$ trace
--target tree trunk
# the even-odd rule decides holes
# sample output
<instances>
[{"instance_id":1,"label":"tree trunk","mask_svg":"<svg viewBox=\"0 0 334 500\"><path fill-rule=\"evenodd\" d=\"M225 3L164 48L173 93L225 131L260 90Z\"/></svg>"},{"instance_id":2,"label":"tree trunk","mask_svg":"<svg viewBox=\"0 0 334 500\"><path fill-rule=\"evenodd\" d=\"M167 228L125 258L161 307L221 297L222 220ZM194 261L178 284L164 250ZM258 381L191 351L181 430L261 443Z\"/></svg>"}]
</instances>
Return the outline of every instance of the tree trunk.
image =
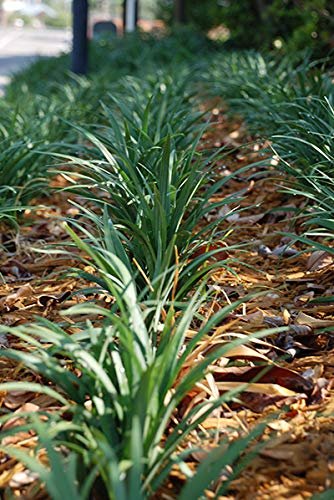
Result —
<instances>
[{"instance_id":1,"label":"tree trunk","mask_svg":"<svg viewBox=\"0 0 334 500\"><path fill-rule=\"evenodd\" d=\"M87 35L88 25L88 0L73 0L72 3L73 29L73 36L72 57L71 70L77 74L86 74L88 67L88 39Z\"/></svg>"},{"instance_id":2,"label":"tree trunk","mask_svg":"<svg viewBox=\"0 0 334 500\"><path fill-rule=\"evenodd\" d=\"M265 19L265 15L266 7L265 2L262 0L256 0L255 5L256 5L256 9L259 17L259 19L263 20Z\"/></svg>"}]
</instances>

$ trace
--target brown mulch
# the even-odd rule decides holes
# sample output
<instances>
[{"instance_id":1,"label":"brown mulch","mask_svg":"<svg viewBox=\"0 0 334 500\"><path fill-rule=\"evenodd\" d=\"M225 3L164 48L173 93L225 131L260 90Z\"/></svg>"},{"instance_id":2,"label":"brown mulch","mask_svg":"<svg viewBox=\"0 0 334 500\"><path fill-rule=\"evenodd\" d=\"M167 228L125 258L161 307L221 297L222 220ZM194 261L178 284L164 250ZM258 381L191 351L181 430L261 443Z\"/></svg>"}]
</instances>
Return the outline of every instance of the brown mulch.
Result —
<instances>
[{"instance_id":1,"label":"brown mulch","mask_svg":"<svg viewBox=\"0 0 334 500\"><path fill-rule=\"evenodd\" d=\"M291 198L283 190L283 178L276 172L269 156L267 170L255 167L231 180L213 202L243 190L243 198L222 213L211 213L208 218L228 216L219 229L227 234L224 251L228 256L226 267L215 272L211 277L210 284L214 293L212 300L202 312L208 317L220 308L251 293L261 293L235 310L212 335L203 340L196 354L198 360L212 349L239 336L248 337L253 333L272 327L285 327L285 331L233 349L211 367L210 372L201 385L197 386L180 407L176 419L185 417L188 411L199 402L214 397L233 387L250 382L248 389L235 401L223 405L204 421L199 430L191 434L189 444L204 447L204 452L191 455L189 467L195 468L205 456L205 451L219 444L235 440L265 420L265 431L255 444L260 445L259 452L230 484L221 499L305 499L334 486L334 334L334 303L320 300L334 295L334 267L332 258L324 252L313 252L300 243L290 245L286 233L300 234L304 219L294 219L294 213L305 205L303 198ZM59 313L70 305L86 299L79 292L86 285L80 279L66 275L68 269L76 265L73 258L44 253L36 254L31 248L43 249L46 243L64 244L68 239L58 218L73 213L65 194L55 194L51 199L43 200L45 207L25 214L26 221L18 236L4 233L2 243L7 250L0 257L0 301L1 323L5 325L18 325L32 320L38 314L54 321L65 320ZM240 121L231 121L218 109L214 109L212 117L214 124L207 134L203 147L217 148L225 145L231 152L214 166L217 177L228 175L253 161L264 159L257 143L244 147L251 140ZM39 498L33 487L35 479L17 460L5 458L0 461L0 488L10 487L16 497ZM36 408L51 409L53 402L45 396L18 393L0 394L0 407L16 412ZM34 381L34 375L7 361L1 363L0 381L23 379ZM184 478L176 468L160 493L159 498L175 498ZM221 481L207 494L207 498L217 498L222 481L234 474L232 468L225 471ZM34 446L35 437L24 435L24 447ZM238 214L227 211L237 207L245 209ZM9 337L2 341L19 348ZM242 244L241 248L228 248ZM197 362L195 357L187 363Z\"/></svg>"}]
</instances>

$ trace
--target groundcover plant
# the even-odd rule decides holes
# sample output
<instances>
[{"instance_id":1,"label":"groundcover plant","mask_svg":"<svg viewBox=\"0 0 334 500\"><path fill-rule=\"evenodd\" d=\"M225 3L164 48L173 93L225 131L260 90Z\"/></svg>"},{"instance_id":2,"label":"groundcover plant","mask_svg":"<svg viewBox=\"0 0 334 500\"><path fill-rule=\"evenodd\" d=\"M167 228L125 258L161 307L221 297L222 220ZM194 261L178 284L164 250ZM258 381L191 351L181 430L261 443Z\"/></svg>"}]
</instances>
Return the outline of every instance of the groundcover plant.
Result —
<instances>
[{"instance_id":1,"label":"groundcover plant","mask_svg":"<svg viewBox=\"0 0 334 500\"><path fill-rule=\"evenodd\" d=\"M294 58L287 56L281 58L250 53L232 54L213 64L210 81L215 81L216 91L229 103L232 112L241 114L259 138L271 140L271 149L264 151L266 155L273 151L280 160L278 168L290 175L289 192L307 197L311 204L306 208L307 224L314 229L307 230L308 236L323 236L329 240L329 252L333 237L334 197L333 172L333 137L334 131L333 112L334 86L330 70L330 58L325 61L327 69L323 67L324 61L312 61L306 55L301 63L301 55ZM310 243L321 249L321 243L316 239L311 239Z\"/></svg>"},{"instance_id":2,"label":"groundcover plant","mask_svg":"<svg viewBox=\"0 0 334 500\"><path fill-rule=\"evenodd\" d=\"M115 92L112 83L116 85L121 76L141 74L144 81L166 66L172 68L170 61L170 51L174 51L177 63L181 71L186 64L194 60L193 49L202 54L208 53L211 44L206 41L204 37L198 37L189 30L181 30L173 38L158 37L150 35L138 36L130 36L125 39L116 39L111 42L102 41L91 46L91 65L94 73L91 78L78 77L68 73L68 56L38 61L20 74L16 75L7 89L6 99L1 101L0 160L0 176L1 216L15 223L15 215L20 207L33 198L35 193L43 190L47 193L49 161L42 157L41 153L60 151L64 152L65 144L77 144L80 139L74 127L69 127L67 121L81 126L90 123L96 123L101 104L108 92ZM187 39L187 49L183 42Z\"/></svg>"},{"instance_id":3,"label":"groundcover plant","mask_svg":"<svg viewBox=\"0 0 334 500\"><path fill-rule=\"evenodd\" d=\"M119 310L117 314L93 304L84 304L65 312L70 315L95 314L102 318L99 327L89 323L76 334L70 335L56 324L40 319L37 324L13 328L10 332L24 343L25 350L5 350L4 357L16 360L52 383L43 385L15 382L0 385L1 390L27 390L44 393L54 400L53 412L23 413L24 424L11 426L12 415L1 416L3 439L29 429L38 434L39 440L33 456L14 446L1 445L2 451L18 459L38 475L53 498L59 498L68 491L75 498L89 498L91 494L111 498L147 498L156 491L176 463L194 482L195 491L201 494L220 473L223 467L238 460L245 449L263 430L262 425L230 447L226 445L209 453L201 468L209 467L204 476L200 469L197 477L186 465L186 459L195 450L185 447L187 436L219 405L236 397L244 387L226 393L218 399L210 395L183 416L178 407L194 385L205 377L208 367L228 350L245 340L229 341L217 351L185 368L187 361L195 353L204 337L232 311L236 304L224 307L200 329L190 342L185 344L186 334L202 300L198 291L186 306L182 316L175 317L174 303L148 304L144 312L136 296L135 285L129 272L118 258L110 252L108 257L115 269L114 276L110 279ZM145 317L153 306L165 311L166 317L163 323L145 325ZM258 336L267 336L277 330L262 331ZM226 480L221 486L221 492L228 485ZM46 455L51 468L45 462Z\"/></svg>"},{"instance_id":4,"label":"groundcover plant","mask_svg":"<svg viewBox=\"0 0 334 500\"><path fill-rule=\"evenodd\" d=\"M175 298L180 299L187 294L196 281L226 260L227 252L222 250L223 241L228 229L223 233L218 228L230 211L198 230L194 230L210 211L218 211L227 204L236 204L243 194L243 190L214 203L209 201L221 191L230 178L214 179L210 171L217 155L221 160L222 152L198 151L198 144L207 125L199 123L200 113L190 110L189 105L195 108L196 100L188 91L189 73L181 77L162 75L143 86L139 80L126 81L117 95L113 95L114 108L104 106L104 115L108 120L107 125L79 130L89 143L82 148L79 156L57 155L73 167L71 171L66 167L59 172L70 182L69 189L96 206L96 210L84 209L85 220L71 222L73 227L84 232L86 239L86 249L92 257L94 249L99 254L112 249L123 261L131 272L136 274L139 287L153 296L157 293L167 296L172 288L174 268L178 264L178 286L174 293ZM219 239L221 243L217 248L211 244L213 238ZM125 253L120 242L126 247ZM139 85L143 91L139 94Z\"/></svg>"}]
</instances>

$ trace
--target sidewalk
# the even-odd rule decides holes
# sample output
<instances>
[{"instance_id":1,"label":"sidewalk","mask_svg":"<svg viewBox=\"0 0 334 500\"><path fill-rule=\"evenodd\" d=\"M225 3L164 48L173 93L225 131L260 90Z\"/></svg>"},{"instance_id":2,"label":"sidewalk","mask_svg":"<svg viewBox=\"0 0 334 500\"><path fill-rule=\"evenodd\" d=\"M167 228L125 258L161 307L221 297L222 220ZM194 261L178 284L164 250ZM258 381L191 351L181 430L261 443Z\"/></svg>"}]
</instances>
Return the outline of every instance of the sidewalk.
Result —
<instances>
[{"instance_id":1,"label":"sidewalk","mask_svg":"<svg viewBox=\"0 0 334 500\"><path fill-rule=\"evenodd\" d=\"M43 28L39 29L23 28L0 28L0 93L3 94L5 85L9 82L12 74L22 69L40 56L55 56L70 49L71 31L49 29Z\"/></svg>"}]
</instances>

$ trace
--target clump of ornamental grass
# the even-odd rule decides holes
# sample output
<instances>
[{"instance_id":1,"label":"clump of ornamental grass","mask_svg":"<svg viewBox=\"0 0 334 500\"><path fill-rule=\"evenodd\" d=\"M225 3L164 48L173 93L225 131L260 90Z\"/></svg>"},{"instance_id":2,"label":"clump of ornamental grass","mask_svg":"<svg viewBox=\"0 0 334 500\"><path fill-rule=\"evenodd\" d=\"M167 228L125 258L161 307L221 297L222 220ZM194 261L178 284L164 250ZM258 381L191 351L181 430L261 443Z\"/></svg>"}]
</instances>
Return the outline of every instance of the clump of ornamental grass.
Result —
<instances>
[{"instance_id":1,"label":"clump of ornamental grass","mask_svg":"<svg viewBox=\"0 0 334 500\"><path fill-rule=\"evenodd\" d=\"M185 370L187 360L197 352L200 342L220 324L240 302L223 307L213 316L205 321L190 341L185 342L188 329L199 314L199 307L204 299L199 290L185 307L182 315L175 315L175 304L162 298L159 304L148 303L146 307L138 301L135 284L131 275L119 258L110 252L108 259L114 269L110 276L110 284L118 304L117 313L88 302L74 307L65 312L66 316L92 318L71 334L59 325L42 318L32 325L21 325L10 329L10 333L20 341L20 350L6 349L2 356L23 364L44 383L8 382L0 385L0 391L23 390L47 394L54 401L53 410L21 414L22 418L16 425L5 425L13 416L3 414L0 420L3 426L2 437L17 436L26 431L37 433L36 451L27 452L18 446L2 444L0 448L3 453L20 461L30 470L36 473L51 497L57 500L63 495L84 499L93 496L115 499L134 500L149 498L158 491L173 467L178 466L190 482L185 487L182 498L186 498L192 488L200 496L213 480L218 479L226 465L233 467L251 441L262 432L263 427L258 428L232 445L218 448L208 455L195 473L188 468L186 462L193 449L186 446L188 435L222 403L233 400L248 384L241 384L239 388L217 398L209 395L191 409L185 418L178 416L178 407L194 386L204 378L209 367L230 348L246 340L227 341L223 346L199 359ZM152 309L165 312L160 321L147 323L145 319ZM222 481L219 493L223 493L231 479ZM259 332L256 337L268 336L273 330ZM45 453L49 461L39 460Z\"/></svg>"},{"instance_id":2,"label":"clump of ornamental grass","mask_svg":"<svg viewBox=\"0 0 334 500\"><path fill-rule=\"evenodd\" d=\"M36 96L22 108L18 106L13 106L3 101L0 104L0 110L2 117L2 122L0 128L0 217L15 224L16 214L23 210L25 205L38 195L48 194L49 190L48 186L50 178L47 156L51 152L63 151L65 143L72 144L78 141L78 133L76 129L68 125L65 120L70 118L79 123L84 122L90 111L85 103L85 99L79 100L82 104L76 102L76 99L69 89L64 89L62 100L52 97ZM80 94L77 89L76 96ZM76 107L73 112L74 102ZM80 93L84 93L83 87Z\"/></svg>"},{"instance_id":3,"label":"clump of ornamental grass","mask_svg":"<svg viewBox=\"0 0 334 500\"><path fill-rule=\"evenodd\" d=\"M120 91L124 93L128 90L137 93L137 98L145 98L148 82L155 79L157 74L168 67L170 72L170 50L174 51L173 66L181 73L185 71L185 64L187 60L192 65L196 62L190 49L178 44L186 36L181 33L168 37L142 34L114 40L110 42L102 41L92 45L92 74L87 78L70 74L67 70L68 56L40 60L14 77L7 90L5 99L1 103L2 120L0 141L1 205L1 217L9 218L14 222L16 209L30 201L34 193L46 193L49 180L48 166L44 156L39 153L66 152L69 147L78 150L77 145L83 139L72 124L79 126L95 124L97 129L104 123L110 123L110 117L101 114L101 98L108 104L113 100L113 94L117 92L118 82L121 77L140 74L142 85L123 87ZM210 44L203 38L189 32L187 36L190 46L196 47L197 53L208 53ZM170 123L168 118L174 111L166 109L162 98L160 110L156 116L157 130L161 126L163 134ZM175 119L180 119L181 128L185 129L187 118L183 107L183 115L174 113ZM127 116L129 127L134 116ZM180 93L180 88L176 88L174 94ZM193 79L195 72L188 76ZM173 107L177 107L176 99Z\"/></svg>"},{"instance_id":4,"label":"clump of ornamental grass","mask_svg":"<svg viewBox=\"0 0 334 500\"><path fill-rule=\"evenodd\" d=\"M208 125L199 122L200 112L189 110L190 103L195 108L195 96L187 91L189 78L185 76L158 78L142 86L143 93L139 94L140 80L124 81L122 93L113 97L114 107L104 106L104 114L109 123L91 130L80 127L80 132L88 144L81 148L79 155L56 155L68 164L61 172L70 183L67 188L89 202L90 208L79 208L86 220L72 221L73 227L85 236L83 241L75 240L96 261L93 252L100 258L107 251L114 250L136 277L139 289L154 293L170 293L172 277L176 265L180 276L177 295L179 299L185 296L196 282L208 272L209 268L206 264L211 258L211 269L222 266L222 261L227 259L225 238L228 233L228 224L223 225L227 215L220 210L224 205L237 203L243 192L224 197L214 203L210 200L223 190L224 186L234 174L216 181L211 170L220 152L198 151L199 142ZM199 223L211 212L218 214L212 221L198 229ZM219 245L212 245L213 234ZM117 251L120 247L118 242L122 242L122 253Z\"/></svg>"}]
</instances>

